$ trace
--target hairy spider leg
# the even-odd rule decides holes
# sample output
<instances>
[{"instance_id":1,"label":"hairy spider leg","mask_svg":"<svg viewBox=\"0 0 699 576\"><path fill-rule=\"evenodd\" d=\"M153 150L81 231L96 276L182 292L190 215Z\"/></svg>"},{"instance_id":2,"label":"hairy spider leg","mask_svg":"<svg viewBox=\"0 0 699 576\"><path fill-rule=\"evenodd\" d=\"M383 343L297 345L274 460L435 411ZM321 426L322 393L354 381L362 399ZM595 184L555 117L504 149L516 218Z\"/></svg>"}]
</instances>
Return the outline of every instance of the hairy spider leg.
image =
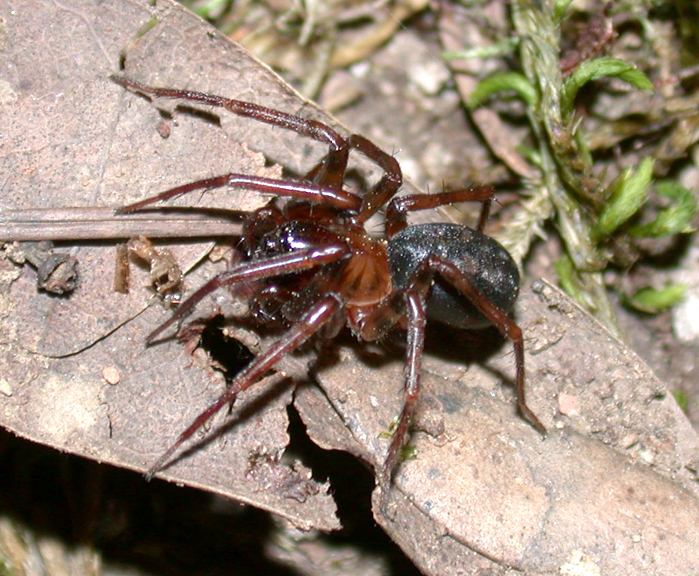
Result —
<instances>
[{"instance_id":1,"label":"hairy spider leg","mask_svg":"<svg viewBox=\"0 0 699 576\"><path fill-rule=\"evenodd\" d=\"M324 123L247 102L199 92L175 89L155 88L126 78L112 75L111 79L118 84L130 90L149 96L173 99L183 99L223 108L234 114L286 129L329 145L329 152L323 160L307 174L314 184L333 189L336 194L341 194L350 149L355 149L377 164L385 172L379 182L366 194L358 217L360 222L366 221L396 194L402 183L402 174L399 164L394 158L360 135L352 135L347 139L342 138L336 131ZM226 185L226 180L208 187L216 187ZM256 180L250 176L236 175L245 178ZM206 188L206 185L199 185L196 189Z\"/></svg>"},{"instance_id":2,"label":"hairy spider leg","mask_svg":"<svg viewBox=\"0 0 699 576\"><path fill-rule=\"evenodd\" d=\"M338 149L344 146L346 142L338 133L327 125L323 123L248 102L226 98L221 96L193 91L165 88L156 88L122 77L113 75L109 77L116 83L132 91L159 98L178 99L193 101L216 107L221 107L236 115L253 119L268 124L280 127L329 145L331 149Z\"/></svg>"},{"instance_id":3,"label":"hairy spider leg","mask_svg":"<svg viewBox=\"0 0 699 576\"><path fill-rule=\"evenodd\" d=\"M236 399L237 395L255 383L281 359L299 347L332 319L342 307L340 300L335 296L331 294L323 297L306 312L297 323L267 350L255 358L233 381L228 390L221 395L217 400L207 407L162 455L158 459L147 472L145 476L148 481L162 469L178 448L222 408Z\"/></svg>"},{"instance_id":4,"label":"hairy spider leg","mask_svg":"<svg viewBox=\"0 0 699 576\"><path fill-rule=\"evenodd\" d=\"M495 193L494 189L489 186L476 186L465 189L432 194L411 195L393 199L388 206L386 213L386 234L389 239L397 233L407 227L407 212L438 208L439 206L450 205L461 202L476 201L482 203L481 211L476 229L479 233L483 232Z\"/></svg>"},{"instance_id":5,"label":"hairy spider leg","mask_svg":"<svg viewBox=\"0 0 699 576\"><path fill-rule=\"evenodd\" d=\"M428 258L430 270L437 273L445 280L451 284L473 303L480 312L507 338L512 341L515 354L516 375L515 380L515 389L517 404L521 413L535 428L542 436L546 437L547 433L546 429L526 403L525 396L525 371L523 334L518 325L504 312L496 306L478 290L468 276L451 263L439 257L432 256Z\"/></svg>"},{"instance_id":6,"label":"hairy spider leg","mask_svg":"<svg viewBox=\"0 0 699 576\"><path fill-rule=\"evenodd\" d=\"M415 287L408 289L405 293L405 299L407 311L407 341L406 370L404 388L404 404L391 440L390 445L381 470L378 475L381 492L380 508L385 515L387 509L388 497L392 475L396 465L399 453L405 442L408 429L413 414L420 389L420 373L425 337L426 315L425 294L430 285L422 280L422 289Z\"/></svg>"},{"instance_id":7,"label":"hairy spider leg","mask_svg":"<svg viewBox=\"0 0 699 576\"><path fill-rule=\"evenodd\" d=\"M336 150L331 149L321 162L306 175L314 184L333 187L341 189L344 182L350 149L355 149L378 165L384 172L378 183L368 192L363 197L363 202L357 218L358 222L364 222L372 216L396 194L402 184L402 171L396 159L359 134L353 134L348 137L346 146Z\"/></svg>"},{"instance_id":8,"label":"hairy spider leg","mask_svg":"<svg viewBox=\"0 0 699 576\"><path fill-rule=\"evenodd\" d=\"M407 317L407 338L406 366L404 388L404 405L396 425L387 454L381 467L377 472L378 483L381 489L381 511L386 512L392 474L397 462L399 453L405 441L420 389L420 371L425 339L425 328L427 320L426 307L426 298L432 283L433 272L429 268L429 260L425 259L414 271L406 287L397 290L371 310L365 311L355 309L348 320L360 338L365 341L379 340L387 334L391 328Z\"/></svg>"},{"instance_id":9,"label":"hairy spider leg","mask_svg":"<svg viewBox=\"0 0 699 576\"><path fill-rule=\"evenodd\" d=\"M337 149L332 148L320 162L305 175L305 179L316 185L341 190L343 186L349 158L349 148L346 143L345 145Z\"/></svg>"},{"instance_id":10,"label":"hairy spider leg","mask_svg":"<svg viewBox=\"0 0 699 576\"><path fill-rule=\"evenodd\" d=\"M526 404L525 397L525 380L524 347L522 331L512 319L488 300L474 285L468 277L461 272L452 264L436 257L430 257L434 271L436 271L470 300L486 318L499 329L502 334L513 342L516 366L516 395L518 408L524 416L544 437L547 433L545 427ZM467 189L430 195L414 195L395 199L390 203L386 217L386 233L389 238L407 226L406 213L410 211L429 209L464 201L481 201L483 205L478 225L478 231L482 232L494 195L494 190L489 186L480 186Z\"/></svg>"},{"instance_id":11,"label":"hairy spider leg","mask_svg":"<svg viewBox=\"0 0 699 576\"><path fill-rule=\"evenodd\" d=\"M371 160L383 170L383 174L375 186L363 196L363 201L356 220L361 223L369 219L396 194L402 184L402 171L396 159L382 150L370 141L358 134L349 135L345 148L331 149L318 165L306 174L306 178L310 180L315 184L341 189L345 178L350 149L355 149Z\"/></svg>"},{"instance_id":12,"label":"hairy spider leg","mask_svg":"<svg viewBox=\"0 0 699 576\"><path fill-rule=\"evenodd\" d=\"M398 319L403 310L397 299L404 299L408 326L408 343L404 406L395 429L383 467L380 473L380 485L382 489L381 509L386 510L388 489L400 450L404 444L420 389L420 369L426 319L426 295L435 273L439 275L473 303L476 308L506 337L512 341L515 353L516 383L515 389L518 408L523 415L544 437L547 430L525 402L525 378L524 345L522 331L512 319L479 291L468 276L451 263L433 254L425 259L415 271L407 288L397 293L376 311L375 316L384 318L383 325L375 326L373 320L366 323L365 332L373 337L388 330ZM478 232L483 232L495 191L489 186L481 186L429 195L414 195L392 199L386 213L386 234L389 239L407 226L407 213L467 201L478 201L483 203L477 227Z\"/></svg>"},{"instance_id":13,"label":"hairy spider leg","mask_svg":"<svg viewBox=\"0 0 699 576\"><path fill-rule=\"evenodd\" d=\"M184 301L175 311L169 319L153 331L147 338L147 342L151 342L161 333L188 313L207 295L221 287L275 277L281 275L300 272L337 261L350 254L349 248L342 244L330 244L322 247L300 250L277 256L242 263L217 275L206 283Z\"/></svg>"},{"instance_id":14,"label":"hairy spider leg","mask_svg":"<svg viewBox=\"0 0 699 576\"><path fill-rule=\"evenodd\" d=\"M393 156L385 152L367 139L355 133L348 138L348 146L355 149L374 162L382 169L384 173L380 180L369 192L364 195L362 207L357 217L358 222L365 222L372 216L396 194L402 184L402 171L398 162Z\"/></svg>"},{"instance_id":15,"label":"hairy spider leg","mask_svg":"<svg viewBox=\"0 0 699 576\"><path fill-rule=\"evenodd\" d=\"M404 405L393 435L380 475L379 484L382 490L381 509L385 511L391 479L400 451L405 442L408 430L420 391L420 369L425 336L426 314L426 295L435 273L453 286L474 304L479 311L513 343L515 353L516 373L516 392L517 406L526 419L545 437L547 433L545 427L527 405L525 399L525 372L523 334L517 324L481 293L467 276L453 264L437 256L433 255L425 259L415 271L410 285L403 293L407 307L408 339L404 393Z\"/></svg>"},{"instance_id":16,"label":"hairy spider leg","mask_svg":"<svg viewBox=\"0 0 699 576\"><path fill-rule=\"evenodd\" d=\"M342 209L357 210L361 204L361 198L351 193L338 189L299 182L273 179L233 173L201 180L178 186L146 199L117 209L115 214L125 214L137 211L153 204L161 202L199 190L208 190L225 186L230 186L234 188L254 190L264 193L287 197L296 198L316 203L327 203Z\"/></svg>"}]
</instances>

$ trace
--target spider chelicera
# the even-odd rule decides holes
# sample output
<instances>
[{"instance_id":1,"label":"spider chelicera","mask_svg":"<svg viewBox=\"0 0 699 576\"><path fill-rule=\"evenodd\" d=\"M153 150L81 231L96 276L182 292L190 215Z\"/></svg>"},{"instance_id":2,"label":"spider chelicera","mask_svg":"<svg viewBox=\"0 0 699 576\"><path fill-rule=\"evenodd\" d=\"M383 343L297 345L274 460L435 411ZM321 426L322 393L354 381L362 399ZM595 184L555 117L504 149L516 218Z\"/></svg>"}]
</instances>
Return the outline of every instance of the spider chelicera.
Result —
<instances>
[{"instance_id":1,"label":"spider chelicera","mask_svg":"<svg viewBox=\"0 0 699 576\"><path fill-rule=\"evenodd\" d=\"M238 115L283 128L328 145L328 154L302 179L272 179L232 173L184 184L118 210L123 215L191 192L227 186L273 194L277 197L268 205L247 215L241 240L246 259L211 279L181 303L172 316L148 336L149 342L191 312L200 300L219 288L239 284L253 288L249 307L259 318L282 323L289 329L268 349L258 356L234 378L227 390L185 429L147 472L147 479L162 469L178 448L214 415L312 336L334 338L345 324L360 341L378 341L396 327L407 329L407 362L404 405L383 464L377 475L384 503L401 447L405 442L420 387L420 371L427 318L459 328L497 327L514 344L516 372L515 388L518 408L534 427L545 435L545 428L526 404L523 332L509 316L519 290L519 274L510 254L497 242L483 233L494 193L489 185L427 195L395 196L403 181L399 162L364 137L354 134L345 139L326 124L246 102L193 91L150 87L122 77L112 77L115 82L132 91L151 97L187 100L222 108ZM468 201L483 203L476 229L449 223L408 225L407 213ZM384 172L378 182L362 196L343 190L350 151L357 151L375 163ZM386 205L384 238L373 238L366 232L365 223Z\"/></svg>"}]
</instances>

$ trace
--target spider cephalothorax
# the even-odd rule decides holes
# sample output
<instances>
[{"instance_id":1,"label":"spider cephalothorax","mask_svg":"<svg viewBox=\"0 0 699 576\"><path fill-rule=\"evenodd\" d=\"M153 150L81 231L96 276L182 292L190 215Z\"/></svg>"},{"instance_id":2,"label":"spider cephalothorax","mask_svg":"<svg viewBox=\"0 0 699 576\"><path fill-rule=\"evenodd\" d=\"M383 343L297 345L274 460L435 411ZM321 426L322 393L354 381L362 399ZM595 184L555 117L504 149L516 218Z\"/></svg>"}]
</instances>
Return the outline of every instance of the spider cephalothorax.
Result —
<instances>
[{"instance_id":1,"label":"spider cephalothorax","mask_svg":"<svg viewBox=\"0 0 699 576\"><path fill-rule=\"evenodd\" d=\"M524 353L522 331L508 316L518 293L519 276L512 258L500 244L482 233L493 197L493 188L483 186L429 195L394 197L402 182L401 168L394 158L358 134L344 138L325 124L245 102L192 91L154 88L115 76L114 81L131 90L148 96L183 99L217 107L309 137L329 145L327 156L302 179L270 179L239 174L227 174L183 185L118 210L124 214L194 191L227 186L275 194L280 200L247 215L242 241L246 256L242 262L214 277L183 301L171 317L149 336L149 341L190 312L201 299L220 287L241 284L253 287L250 304L259 318L286 324L286 332L236 376L227 391L202 412L148 471L148 478L160 470L179 447L213 415L261 377L281 359L313 336L332 337L345 325L362 341L377 341L398 325L407 329L408 339L405 402L385 460L378 474L384 503L400 448L404 443L419 391L419 376L427 318L461 328L475 328L493 324L513 342L515 351L517 403L522 414L543 434L546 430L526 404L524 393ZM482 202L481 216L475 229L454 224L407 225L407 213L467 201ZM349 154L354 149L376 163L384 172L378 183L361 196L343 189ZM379 239L370 236L365 229L366 221L385 206L385 234Z\"/></svg>"}]
</instances>

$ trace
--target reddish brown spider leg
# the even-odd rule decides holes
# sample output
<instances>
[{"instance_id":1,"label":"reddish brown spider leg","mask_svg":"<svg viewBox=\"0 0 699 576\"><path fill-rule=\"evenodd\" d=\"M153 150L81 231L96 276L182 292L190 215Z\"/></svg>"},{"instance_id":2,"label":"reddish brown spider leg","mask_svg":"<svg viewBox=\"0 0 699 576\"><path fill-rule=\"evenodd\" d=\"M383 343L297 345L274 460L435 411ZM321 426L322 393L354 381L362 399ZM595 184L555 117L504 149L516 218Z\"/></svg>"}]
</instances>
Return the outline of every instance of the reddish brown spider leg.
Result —
<instances>
[{"instance_id":1,"label":"reddish brown spider leg","mask_svg":"<svg viewBox=\"0 0 699 576\"><path fill-rule=\"evenodd\" d=\"M223 97L211 94L177 89L156 88L122 77L111 75L111 79L118 84L132 91L160 98L189 100L217 107L221 107L236 115L253 119L260 122L280 127L329 145L332 149L338 149L345 145L345 140L336 132L326 124L248 102Z\"/></svg>"},{"instance_id":2,"label":"reddish brown spider leg","mask_svg":"<svg viewBox=\"0 0 699 576\"><path fill-rule=\"evenodd\" d=\"M240 174L227 174L193 182L170 189L150 198L116 209L116 214L127 214L146 207L158 202L162 202L198 190L205 190L228 186L235 188L255 190L264 193L296 198L316 203L327 203L342 209L357 210L362 200L352 193L337 189L317 186L301 182L277 180Z\"/></svg>"},{"instance_id":3,"label":"reddish brown spider leg","mask_svg":"<svg viewBox=\"0 0 699 576\"><path fill-rule=\"evenodd\" d=\"M357 217L359 222L363 222L367 220L395 195L402 183L402 171L397 161L364 137L354 133L348 138L346 146L337 150L331 149L319 164L306 174L306 178L310 180L315 184L341 189L343 184L347 167L349 148L355 149L376 163L384 172L380 180L363 198L363 202L360 212Z\"/></svg>"},{"instance_id":4,"label":"reddish brown spider leg","mask_svg":"<svg viewBox=\"0 0 699 576\"><path fill-rule=\"evenodd\" d=\"M518 407L523 416L545 437L547 433L546 429L526 403L525 396L525 377L524 344L522 331L510 317L491 302L478 290L467 276L451 263L435 256L430 256L427 261L429 269L437 273L469 299L476 308L506 337L512 341L515 353L516 375L516 385L515 389Z\"/></svg>"},{"instance_id":5,"label":"reddish brown spider leg","mask_svg":"<svg viewBox=\"0 0 699 576\"><path fill-rule=\"evenodd\" d=\"M306 174L305 179L310 181L315 185L338 190L342 190L349 157L349 147L346 145L338 149L331 149L325 157L312 169Z\"/></svg>"},{"instance_id":6,"label":"reddish brown spider leg","mask_svg":"<svg viewBox=\"0 0 699 576\"><path fill-rule=\"evenodd\" d=\"M427 195L412 195L396 198L390 202L386 212L386 235L390 238L407 226L407 212L432 209L445 205L450 205L461 202L475 201L482 202L482 208L476 230L482 233L487 220L494 195L494 189L489 186L477 186L466 189L450 191Z\"/></svg>"},{"instance_id":7,"label":"reddish brown spider leg","mask_svg":"<svg viewBox=\"0 0 699 576\"><path fill-rule=\"evenodd\" d=\"M382 150L370 141L359 135L355 134L350 136L347 141L348 146L355 149L374 162L385 172L377 184L363 198L363 203L357 218L358 222L365 222L389 201L397 192L402 184L402 171L396 159Z\"/></svg>"},{"instance_id":8,"label":"reddish brown spider leg","mask_svg":"<svg viewBox=\"0 0 699 576\"><path fill-rule=\"evenodd\" d=\"M333 319L334 315L341 309L342 303L333 295L327 295L317 302L311 309L307 311L293 327L267 350L252 361L233 381L228 390L219 397L216 401L206 408L163 454L146 473L146 479L150 480L167 462L178 448L187 440L223 407L234 401L238 394L254 384L280 360L285 356L296 349L319 330L323 326Z\"/></svg>"},{"instance_id":9,"label":"reddish brown spider leg","mask_svg":"<svg viewBox=\"0 0 699 576\"><path fill-rule=\"evenodd\" d=\"M346 156L348 148L354 148L378 164L385 172L378 184L364 197L364 204L359 216L359 222L365 221L380 209L398 190L402 182L402 173L397 160L360 135L352 135L346 140L326 124L251 103L210 94L185 90L157 88L118 76L110 76L113 81L130 90L149 96L192 101L223 108L234 114L286 129L329 145L330 153L310 174L316 184L322 184L340 191L348 161Z\"/></svg>"},{"instance_id":10,"label":"reddish brown spider leg","mask_svg":"<svg viewBox=\"0 0 699 576\"><path fill-rule=\"evenodd\" d=\"M225 286L275 277L284 274L299 272L330 263L338 260L350 253L348 247L344 245L329 245L324 247L296 251L287 254L254 261L246 262L230 270L221 273L210 280L190 296L178 307L170 318L151 333L146 339L149 343L167 328L182 318L189 312L207 295L219 288Z\"/></svg>"},{"instance_id":11,"label":"reddish brown spider leg","mask_svg":"<svg viewBox=\"0 0 699 576\"><path fill-rule=\"evenodd\" d=\"M419 394L420 386L420 371L425 337L426 315L424 290L411 289L405 294L408 322L405 391L404 405L393 435L389 449L379 476L379 484L381 488L381 508L385 513L392 474L397 462L400 451L404 444L408 430Z\"/></svg>"},{"instance_id":12,"label":"reddish brown spider leg","mask_svg":"<svg viewBox=\"0 0 699 576\"><path fill-rule=\"evenodd\" d=\"M359 222L363 222L367 220L395 195L402 183L402 171L397 161L364 137L354 133L347 140L347 146L336 150L331 149L324 159L305 176L315 184L341 189L343 184L347 167L349 148L355 149L376 163L385 173L371 191L364 195L362 207L357 217Z\"/></svg>"},{"instance_id":13,"label":"reddish brown spider leg","mask_svg":"<svg viewBox=\"0 0 699 576\"><path fill-rule=\"evenodd\" d=\"M396 425L388 451L382 467L378 472L378 482L382 492L380 509L385 513L392 474L397 462L400 451L404 444L420 390L420 370L425 338L426 315L425 300L432 283L433 272L428 267L429 261L425 260L415 271L406 288L397 291L378 305L368 310L354 309L350 321L356 328L363 341L374 341L383 338L399 320L407 316L407 340L406 369L404 389L405 398L404 405Z\"/></svg>"}]
</instances>

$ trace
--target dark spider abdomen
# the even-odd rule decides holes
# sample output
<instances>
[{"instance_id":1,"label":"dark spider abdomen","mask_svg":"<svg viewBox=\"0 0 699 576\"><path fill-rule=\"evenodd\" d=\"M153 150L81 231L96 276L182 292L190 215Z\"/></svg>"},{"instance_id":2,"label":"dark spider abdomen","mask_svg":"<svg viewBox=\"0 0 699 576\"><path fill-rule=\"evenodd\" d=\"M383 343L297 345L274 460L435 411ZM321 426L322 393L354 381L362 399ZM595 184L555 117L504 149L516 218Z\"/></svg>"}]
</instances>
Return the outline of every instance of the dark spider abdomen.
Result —
<instances>
[{"instance_id":1,"label":"dark spider abdomen","mask_svg":"<svg viewBox=\"0 0 699 576\"><path fill-rule=\"evenodd\" d=\"M390 239L388 253L393 282L396 288L404 288L421 262L432 254L453 264L468 276L479 291L502 311L509 313L517 298L520 280L516 265L508 252L497 241L468 227L455 224L440 223L408 226ZM481 314L475 306L450 285L437 276L427 299L427 314L429 318L458 328L477 328L489 326L491 322Z\"/></svg>"}]
</instances>

